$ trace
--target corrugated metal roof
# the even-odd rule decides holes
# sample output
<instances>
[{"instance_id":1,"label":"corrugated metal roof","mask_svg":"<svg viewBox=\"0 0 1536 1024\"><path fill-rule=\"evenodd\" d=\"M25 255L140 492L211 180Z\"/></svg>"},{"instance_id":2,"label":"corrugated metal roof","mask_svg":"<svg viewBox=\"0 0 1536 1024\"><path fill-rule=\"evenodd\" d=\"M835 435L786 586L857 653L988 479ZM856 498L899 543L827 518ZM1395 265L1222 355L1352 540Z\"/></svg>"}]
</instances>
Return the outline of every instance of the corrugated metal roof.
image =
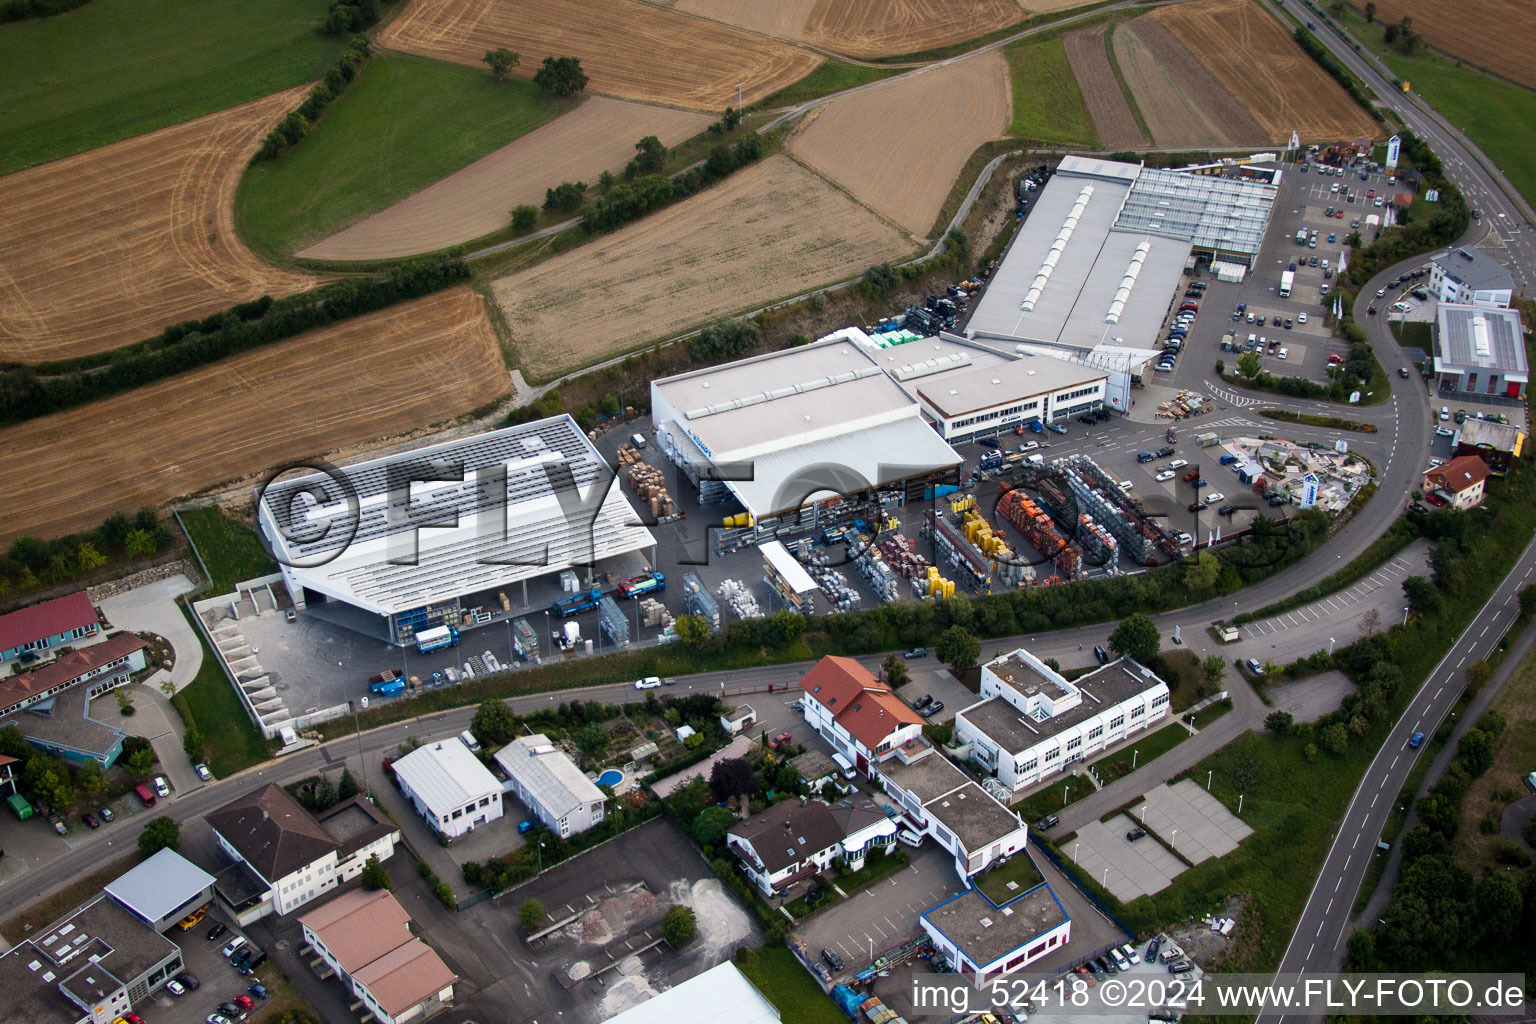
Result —
<instances>
[{"instance_id":1,"label":"corrugated metal roof","mask_svg":"<svg viewBox=\"0 0 1536 1024\"><path fill-rule=\"evenodd\" d=\"M604 1024L780 1024L781 1019L776 1009L734 965L726 961L607 1020Z\"/></svg>"},{"instance_id":2,"label":"corrugated metal roof","mask_svg":"<svg viewBox=\"0 0 1536 1024\"><path fill-rule=\"evenodd\" d=\"M492 774L456 736L420 747L393 763L394 770L404 783L427 804L428 808L439 815L501 791L501 786Z\"/></svg>"},{"instance_id":3,"label":"corrugated metal roof","mask_svg":"<svg viewBox=\"0 0 1536 1024\"><path fill-rule=\"evenodd\" d=\"M514 739L496 753L496 761L531 795L532 799L558 820L586 804L603 801L604 794L578 767L542 733Z\"/></svg>"}]
</instances>

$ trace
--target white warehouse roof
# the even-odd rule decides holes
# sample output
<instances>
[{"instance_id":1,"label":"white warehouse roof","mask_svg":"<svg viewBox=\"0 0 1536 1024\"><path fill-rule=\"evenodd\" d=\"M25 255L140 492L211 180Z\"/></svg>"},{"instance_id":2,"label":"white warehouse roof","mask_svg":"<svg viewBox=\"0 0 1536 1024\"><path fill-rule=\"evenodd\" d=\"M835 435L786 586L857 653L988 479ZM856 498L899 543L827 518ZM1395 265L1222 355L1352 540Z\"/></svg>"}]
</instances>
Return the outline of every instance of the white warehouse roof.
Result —
<instances>
[{"instance_id":1,"label":"white warehouse roof","mask_svg":"<svg viewBox=\"0 0 1536 1024\"><path fill-rule=\"evenodd\" d=\"M780 1024L781 1019L776 1009L731 962L726 961L607 1020L604 1024Z\"/></svg>"},{"instance_id":2,"label":"white warehouse roof","mask_svg":"<svg viewBox=\"0 0 1536 1024\"><path fill-rule=\"evenodd\" d=\"M555 818L561 818L587 804L604 801L603 792L561 751L544 734L534 734L513 740L496 753L496 759L514 780L520 783L535 801Z\"/></svg>"},{"instance_id":3,"label":"white warehouse roof","mask_svg":"<svg viewBox=\"0 0 1536 1024\"><path fill-rule=\"evenodd\" d=\"M285 480L265 490L258 511L262 529L300 585L385 616L650 547L656 542L617 485L617 477L572 418L563 415L364 462L341 469L341 480L320 474Z\"/></svg>"},{"instance_id":4,"label":"white warehouse roof","mask_svg":"<svg viewBox=\"0 0 1536 1024\"><path fill-rule=\"evenodd\" d=\"M501 793L502 787L496 779L459 738L454 737L422 746L394 762L393 767L402 782L426 804L430 810L439 815L469 804L483 797Z\"/></svg>"},{"instance_id":5,"label":"white warehouse roof","mask_svg":"<svg viewBox=\"0 0 1536 1024\"><path fill-rule=\"evenodd\" d=\"M173 850L165 848L103 887L106 893L147 922L159 922L210 888L216 880L212 876Z\"/></svg>"},{"instance_id":6,"label":"white warehouse roof","mask_svg":"<svg viewBox=\"0 0 1536 1024\"><path fill-rule=\"evenodd\" d=\"M664 444L684 460L715 466L744 506L758 516L800 507L812 500L852 493L958 465L962 459L922 421L917 401L888 376L861 344L833 336L813 344L653 381L653 415Z\"/></svg>"}]
</instances>

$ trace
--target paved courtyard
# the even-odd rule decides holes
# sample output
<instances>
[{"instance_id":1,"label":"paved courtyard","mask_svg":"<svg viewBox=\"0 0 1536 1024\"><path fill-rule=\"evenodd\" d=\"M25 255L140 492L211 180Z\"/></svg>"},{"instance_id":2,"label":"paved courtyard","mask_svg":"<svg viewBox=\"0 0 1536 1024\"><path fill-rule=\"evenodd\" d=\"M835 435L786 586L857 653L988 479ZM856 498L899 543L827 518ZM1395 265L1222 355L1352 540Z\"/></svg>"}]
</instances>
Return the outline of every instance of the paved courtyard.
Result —
<instances>
[{"instance_id":1,"label":"paved courtyard","mask_svg":"<svg viewBox=\"0 0 1536 1024\"><path fill-rule=\"evenodd\" d=\"M963 889L949 854L935 844L927 843L913 851L911 863L791 930L815 956L823 949L835 950L850 967L870 962L871 956L896 945L920 932L919 915Z\"/></svg>"},{"instance_id":2,"label":"paved courtyard","mask_svg":"<svg viewBox=\"0 0 1536 1024\"><path fill-rule=\"evenodd\" d=\"M1186 865L1150 835L1133 842L1125 837L1138 824L1122 813L1106 822L1092 822L1082 828L1072 840L1062 844L1063 851L1073 858L1085 873L1105 887L1118 899L1125 902L1160 891L1168 886L1176 876L1186 870Z\"/></svg>"},{"instance_id":3,"label":"paved courtyard","mask_svg":"<svg viewBox=\"0 0 1536 1024\"><path fill-rule=\"evenodd\" d=\"M1147 793L1144 805L1133 808L1132 814L1147 830L1189 862L1195 864L1232 852L1253 830L1195 782L1186 778L1172 786L1160 785Z\"/></svg>"}]
</instances>

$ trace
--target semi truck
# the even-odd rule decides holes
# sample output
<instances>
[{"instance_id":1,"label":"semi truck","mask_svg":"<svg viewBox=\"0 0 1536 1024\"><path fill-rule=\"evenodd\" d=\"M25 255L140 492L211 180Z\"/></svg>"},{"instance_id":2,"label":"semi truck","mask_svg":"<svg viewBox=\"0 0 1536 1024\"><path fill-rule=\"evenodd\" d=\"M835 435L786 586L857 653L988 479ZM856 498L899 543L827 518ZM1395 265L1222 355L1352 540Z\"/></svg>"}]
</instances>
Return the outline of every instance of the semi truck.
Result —
<instances>
[{"instance_id":1,"label":"semi truck","mask_svg":"<svg viewBox=\"0 0 1536 1024\"><path fill-rule=\"evenodd\" d=\"M416 635L416 644L420 653L425 653L444 648L457 645L460 641L460 634L456 627L446 625L422 631Z\"/></svg>"},{"instance_id":2,"label":"semi truck","mask_svg":"<svg viewBox=\"0 0 1536 1024\"><path fill-rule=\"evenodd\" d=\"M551 607L552 611L563 617L573 615L597 607L603 595L600 589L592 588L555 602Z\"/></svg>"},{"instance_id":3,"label":"semi truck","mask_svg":"<svg viewBox=\"0 0 1536 1024\"><path fill-rule=\"evenodd\" d=\"M660 572L648 572L620 581L617 585L617 591L623 597L630 599L637 599L649 593L664 591L666 585L666 576Z\"/></svg>"},{"instance_id":4,"label":"semi truck","mask_svg":"<svg viewBox=\"0 0 1536 1024\"><path fill-rule=\"evenodd\" d=\"M1290 296L1294 282L1294 272L1287 270L1282 273L1280 285L1278 294L1282 299Z\"/></svg>"},{"instance_id":5,"label":"semi truck","mask_svg":"<svg viewBox=\"0 0 1536 1024\"><path fill-rule=\"evenodd\" d=\"M397 696L405 692L406 686L402 671L397 669L391 669L381 673L377 674L369 678L369 693L388 697Z\"/></svg>"}]
</instances>

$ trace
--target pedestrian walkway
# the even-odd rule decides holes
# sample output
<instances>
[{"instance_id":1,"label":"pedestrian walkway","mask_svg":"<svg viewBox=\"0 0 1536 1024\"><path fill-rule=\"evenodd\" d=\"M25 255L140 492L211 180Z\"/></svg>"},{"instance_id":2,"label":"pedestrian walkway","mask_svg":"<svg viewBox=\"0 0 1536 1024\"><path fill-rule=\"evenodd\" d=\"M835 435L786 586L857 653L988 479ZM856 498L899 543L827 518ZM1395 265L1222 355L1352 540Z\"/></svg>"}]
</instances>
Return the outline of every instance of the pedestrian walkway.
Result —
<instances>
[{"instance_id":1,"label":"pedestrian walkway","mask_svg":"<svg viewBox=\"0 0 1536 1024\"><path fill-rule=\"evenodd\" d=\"M100 607L108 622L115 627L136 632L150 632L163 637L170 643L175 653L175 662L169 676L177 692L196 678L202 662L202 644L176 601L177 596L194 590L194 585L187 577L178 575L103 599ZM163 673L158 673L147 682L156 688L164 678Z\"/></svg>"}]
</instances>

